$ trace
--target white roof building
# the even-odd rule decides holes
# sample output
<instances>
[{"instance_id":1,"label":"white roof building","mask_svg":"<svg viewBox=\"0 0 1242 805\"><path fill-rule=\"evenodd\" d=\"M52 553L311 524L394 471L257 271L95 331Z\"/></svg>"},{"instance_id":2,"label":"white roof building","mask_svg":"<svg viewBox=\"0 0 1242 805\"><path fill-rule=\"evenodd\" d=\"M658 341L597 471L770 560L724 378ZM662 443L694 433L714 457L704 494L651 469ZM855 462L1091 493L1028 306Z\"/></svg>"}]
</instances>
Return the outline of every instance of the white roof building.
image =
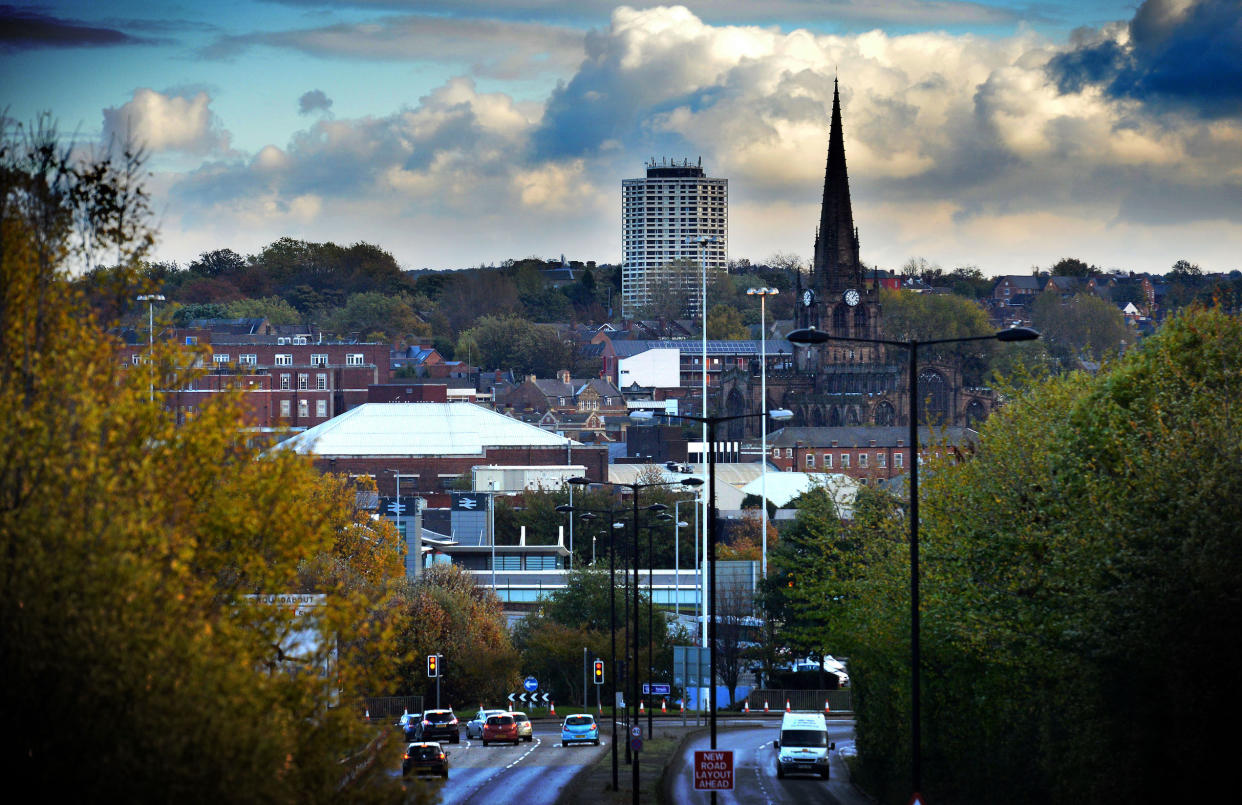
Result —
<instances>
[{"instance_id":1,"label":"white roof building","mask_svg":"<svg viewBox=\"0 0 1242 805\"><path fill-rule=\"evenodd\" d=\"M853 507L860 484L858 480L840 473L768 472L766 480L767 498L779 507L783 507L798 496L818 486L824 487L831 495L843 518L852 518ZM762 495L763 479L757 478L741 488L744 494Z\"/></svg>"},{"instance_id":2,"label":"white roof building","mask_svg":"<svg viewBox=\"0 0 1242 805\"><path fill-rule=\"evenodd\" d=\"M580 443L471 403L373 403L363 404L283 442L278 447L318 456L378 457L383 456L473 456L485 454L488 448L519 447L579 447Z\"/></svg>"}]
</instances>

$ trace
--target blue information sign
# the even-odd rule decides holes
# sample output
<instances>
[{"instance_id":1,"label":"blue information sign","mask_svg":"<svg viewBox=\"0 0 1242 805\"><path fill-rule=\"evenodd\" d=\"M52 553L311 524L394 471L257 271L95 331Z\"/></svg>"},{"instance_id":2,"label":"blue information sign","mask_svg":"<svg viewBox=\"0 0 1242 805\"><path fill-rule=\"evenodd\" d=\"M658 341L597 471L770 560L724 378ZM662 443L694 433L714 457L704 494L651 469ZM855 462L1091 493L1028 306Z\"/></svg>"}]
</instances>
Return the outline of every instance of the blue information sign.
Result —
<instances>
[{"instance_id":1,"label":"blue information sign","mask_svg":"<svg viewBox=\"0 0 1242 805\"><path fill-rule=\"evenodd\" d=\"M671 686L667 683L643 683L642 688L642 692L647 695L666 696L671 695Z\"/></svg>"},{"instance_id":2,"label":"blue information sign","mask_svg":"<svg viewBox=\"0 0 1242 805\"><path fill-rule=\"evenodd\" d=\"M529 692L535 692L539 686L536 678L532 676L529 676L525 678L523 685L526 691Z\"/></svg>"}]
</instances>

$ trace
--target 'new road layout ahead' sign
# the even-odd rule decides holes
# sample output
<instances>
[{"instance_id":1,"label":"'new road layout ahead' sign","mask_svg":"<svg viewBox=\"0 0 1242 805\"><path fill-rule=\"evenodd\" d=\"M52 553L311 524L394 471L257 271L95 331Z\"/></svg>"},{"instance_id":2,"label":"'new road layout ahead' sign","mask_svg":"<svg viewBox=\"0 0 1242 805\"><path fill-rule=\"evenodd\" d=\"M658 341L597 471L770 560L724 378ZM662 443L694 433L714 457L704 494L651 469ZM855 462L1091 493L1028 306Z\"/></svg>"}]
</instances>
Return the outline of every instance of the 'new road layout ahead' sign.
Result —
<instances>
[{"instance_id":1,"label":"'new road layout ahead' sign","mask_svg":"<svg viewBox=\"0 0 1242 805\"><path fill-rule=\"evenodd\" d=\"M694 789L711 791L718 790L734 790L734 755L732 750L695 750L694 755Z\"/></svg>"}]
</instances>

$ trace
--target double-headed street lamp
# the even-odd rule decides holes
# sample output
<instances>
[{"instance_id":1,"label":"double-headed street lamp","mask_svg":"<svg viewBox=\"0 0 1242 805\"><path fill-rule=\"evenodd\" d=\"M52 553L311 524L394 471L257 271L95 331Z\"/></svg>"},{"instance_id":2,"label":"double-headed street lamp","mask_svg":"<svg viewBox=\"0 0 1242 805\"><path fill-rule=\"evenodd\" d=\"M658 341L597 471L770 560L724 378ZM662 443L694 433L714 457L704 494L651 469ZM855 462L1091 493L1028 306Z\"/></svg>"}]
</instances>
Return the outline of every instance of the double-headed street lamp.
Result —
<instances>
[{"instance_id":1,"label":"double-headed street lamp","mask_svg":"<svg viewBox=\"0 0 1242 805\"><path fill-rule=\"evenodd\" d=\"M630 690L632 698L630 705L633 710L633 717L629 722L636 725L639 721L637 710L639 694L638 689L639 629L638 529L639 512L638 503L639 492L643 489L668 486L678 484L689 486L701 485L703 480L696 478L689 478L678 481L662 481L646 483L594 482L584 477L568 478L568 483L581 486L598 485L618 487L630 490L632 499L632 540L634 560L633 589L633 659L630 670ZM634 751L632 763L632 778L633 800L636 805L639 800L639 762L638 753ZM615 774L616 762L614 753L614 790L616 790Z\"/></svg>"},{"instance_id":2,"label":"double-headed street lamp","mask_svg":"<svg viewBox=\"0 0 1242 805\"><path fill-rule=\"evenodd\" d=\"M150 380L149 399L153 403L154 368L153 363L153 306L155 302L161 302L165 301L165 296L161 294L141 294L136 299L141 302L144 301L148 303L149 313L149 351L148 356Z\"/></svg>"},{"instance_id":3,"label":"double-headed street lamp","mask_svg":"<svg viewBox=\"0 0 1242 805\"><path fill-rule=\"evenodd\" d=\"M617 665L616 658L615 555L615 530L625 527L623 523L612 522L612 529L609 533L609 567L610 593L609 597L610 611L610 659L609 686L611 698L612 746L612 790L618 790L617 712L616 707ZM580 519L591 525L601 514L609 514L609 521L615 520L616 510L589 510L562 504L556 507L556 511L572 515L577 512L582 512Z\"/></svg>"},{"instance_id":4,"label":"double-headed street lamp","mask_svg":"<svg viewBox=\"0 0 1242 805\"><path fill-rule=\"evenodd\" d=\"M710 662L708 703L710 726L710 749L715 750L717 746L716 690L717 666L716 581L716 555L717 525L716 490L716 429L719 424L730 421L765 416L762 412L723 416L699 416L675 414L660 414L671 418L701 423L706 427L708 435L708 475L707 560L708 570L707 613L708 642ZM784 421L792 418L792 412L785 409L772 409L766 413L775 421ZM632 419L642 421L653 419L651 411L637 411L630 415ZM716 803L716 792L712 791L711 802Z\"/></svg>"},{"instance_id":5,"label":"double-headed street lamp","mask_svg":"<svg viewBox=\"0 0 1242 805\"><path fill-rule=\"evenodd\" d=\"M913 793L917 797L921 788L920 662L919 569L918 530L919 525L918 488L919 441L918 436L918 348L922 346L994 340L1004 342L1030 341L1039 338L1039 333L1031 328L1016 327L1002 330L990 335L958 338L902 341L838 336L813 328L796 330L787 334L787 340L794 344L816 345L834 341L887 345L907 349L909 353L909 441L911 452L909 467L911 598L911 768Z\"/></svg>"},{"instance_id":6,"label":"double-headed street lamp","mask_svg":"<svg viewBox=\"0 0 1242 805\"><path fill-rule=\"evenodd\" d=\"M766 446L767 421L765 416L761 421L761 448L762 452L761 473L761 494L763 501L761 516L761 577L767 579L767 547L768 515L766 489L766 465L768 460ZM766 413L767 409L766 382L766 297L778 295L778 289L767 287L747 288L747 295L758 296L761 304L761 412Z\"/></svg>"}]
</instances>

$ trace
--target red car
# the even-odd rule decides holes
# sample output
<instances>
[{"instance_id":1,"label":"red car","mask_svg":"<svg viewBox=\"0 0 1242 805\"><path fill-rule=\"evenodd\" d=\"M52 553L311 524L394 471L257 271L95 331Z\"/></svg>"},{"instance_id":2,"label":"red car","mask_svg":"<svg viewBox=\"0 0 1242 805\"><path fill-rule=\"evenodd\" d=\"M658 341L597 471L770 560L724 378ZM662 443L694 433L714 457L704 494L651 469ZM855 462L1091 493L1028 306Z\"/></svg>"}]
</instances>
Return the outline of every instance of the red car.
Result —
<instances>
[{"instance_id":1,"label":"red car","mask_svg":"<svg viewBox=\"0 0 1242 805\"><path fill-rule=\"evenodd\" d=\"M499 715L489 716L484 724L482 734L482 742L485 747L491 742L502 741L510 741L516 746L519 742L518 725L512 713L504 713Z\"/></svg>"}]
</instances>

